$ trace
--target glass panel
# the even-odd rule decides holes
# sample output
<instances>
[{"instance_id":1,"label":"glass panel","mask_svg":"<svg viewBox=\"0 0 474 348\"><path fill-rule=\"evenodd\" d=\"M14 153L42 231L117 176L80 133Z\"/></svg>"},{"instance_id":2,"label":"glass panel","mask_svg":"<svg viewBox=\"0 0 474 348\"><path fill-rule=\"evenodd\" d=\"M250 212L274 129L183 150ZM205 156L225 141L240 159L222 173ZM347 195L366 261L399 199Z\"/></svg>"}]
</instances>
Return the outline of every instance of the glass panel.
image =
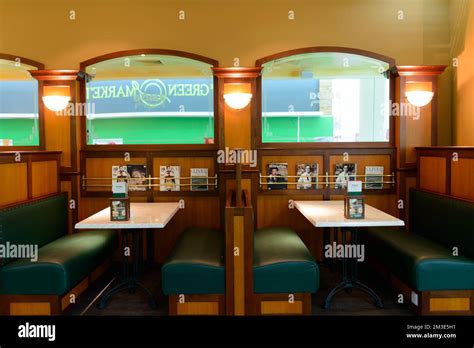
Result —
<instances>
[{"instance_id":1,"label":"glass panel","mask_svg":"<svg viewBox=\"0 0 474 348\"><path fill-rule=\"evenodd\" d=\"M39 146L39 127L38 104L38 82L30 74L27 70L37 70L36 67L17 62L4 59L0 59L0 148L3 146Z\"/></svg>"},{"instance_id":2,"label":"glass panel","mask_svg":"<svg viewBox=\"0 0 474 348\"><path fill-rule=\"evenodd\" d=\"M389 142L389 79L384 76L389 67L388 63L364 56L332 52L322 52L297 55L271 61L263 65L262 82L262 143L295 142Z\"/></svg>"},{"instance_id":3,"label":"glass panel","mask_svg":"<svg viewBox=\"0 0 474 348\"><path fill-rule=\"evenodd\" d=\"M138 55L113 59L88 66L86 72L94 77L86 86L87 114L87 144L197 144L214 143L214 95L212 66L202 62L180 57L163 55Z\"/></svg>"}]
</instances>

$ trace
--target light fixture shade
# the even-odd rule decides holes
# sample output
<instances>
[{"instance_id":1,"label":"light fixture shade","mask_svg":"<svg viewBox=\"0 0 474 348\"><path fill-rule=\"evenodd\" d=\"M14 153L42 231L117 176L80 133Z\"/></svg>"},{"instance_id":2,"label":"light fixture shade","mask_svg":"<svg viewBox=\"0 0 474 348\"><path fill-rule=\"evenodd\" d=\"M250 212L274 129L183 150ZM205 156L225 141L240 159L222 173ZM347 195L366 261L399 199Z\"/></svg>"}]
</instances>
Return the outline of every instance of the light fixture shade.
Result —
<instances>
[{"instance_id":1,"label":"light fixture shade","mask_svg":"<svg viewBox=\"0 0 474 348\"><path fill-rule=\"evenodd\" d=\"M57 112L62 110L66 108L67 107L70 100L70 97L66 96L43 96L42 99L45 105L49 110Z\"/></svg>"},{"instance_id":2,"label":"light fixture shade","mask_svg":"<svg viewBox=\"0 0 474 348\"><path fill-rule=\"evenodd\" d=\"M250 102L252 98L252 94L250 93L231 93L227 94L224 94L224 98L227 105L232 108L237 110L242 109L249 105Z\"/></svg>"},{"instance_id":3,"label":"light fixture shade","mask_svg":"<svg viewBox=\"0 0 474 348\"><path fill-rule=\"evenodd\" d=\"M421 91L410 91L405 93L407 98L410 103L418 107L422 107L428 105L431 101L434 95L434 92L430 91L423 91L419 90Z\"/></svg>"},{"instance_id":4,"label":"light fixture shade","mask_svg":"<svg viewBox=\"0 0 474 348\"><path fill-rule=\"evenodd\" d=\"M44 86L42 99L45 105L49 110L57 112L62 110L66 108L71 98L70 95L70 90L69 86L57 85L53 85L51 86Z\"/></svg>"}]
</instances>

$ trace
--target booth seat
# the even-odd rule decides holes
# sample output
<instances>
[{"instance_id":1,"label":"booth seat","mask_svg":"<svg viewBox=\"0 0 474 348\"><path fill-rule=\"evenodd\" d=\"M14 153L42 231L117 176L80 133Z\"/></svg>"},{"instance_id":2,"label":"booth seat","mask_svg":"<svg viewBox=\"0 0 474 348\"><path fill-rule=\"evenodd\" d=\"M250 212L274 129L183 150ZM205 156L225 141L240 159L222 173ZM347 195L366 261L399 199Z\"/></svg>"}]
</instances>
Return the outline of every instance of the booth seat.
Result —
<instances>
[{"instance_id":1,"label":"booth seat","mask_svg":"<svg viewBox=\"0 0 474 348\"><path fill-rule=\"evenodd\" d=\"M190 228L183 232L162 268L162 285L163 293L169 296L169 311L171 315L191 315L195 314L206 315L216 315L224 313L225 278L224 235L220 231L203 228Z\"/></svg>"},{"instance_id":2,"label":"booth seat","mask_svg":"<svg viewBox=\"0 0 474 348\"><path fill-rule=\"evenodd\" d=\"M96 230L67 235L68 223L68 203L66 194L60 194L5 208L0 210L0 244L7 245L38 245L38 257L36 261L30 258L14 259L2 259L0 267L0 295L3 304L2 313L11 315L20 314L25 315L32 314L59 314L69 306L71 295L78 296L104 271L114 251L116 235L112 230Z\"/></svg>"},{"instance_id":3,"label":"booth seat","mask_svg":"<svg viewBox=\"0 0 474 348\"><path fill-rule=\"evenodd\" d=\"M390 272L394 284L398 286L421 314L446 314L473 313L474 273L474 204L444 196L412 189L410 195L409 230L396 230L384 228L367 228L367 249L370 257L381 263L384 268Z\"/></svg>"},{"instance_id":4,"label":"booth seat","mask_svg":"<svg viewBox=\"0 0 474 348\"><path fill-rule=\"evenodd\" d=\"M319 268L297 233L288 228L279 227L262 229L254 232L254 257L253 267L254 297L247 300L254 302L254 311L245 314L311 314L311 294L317 291L319 284ZM169 297L169 314L174 315L221 315L225 313L226 276L225 272L225 251L224 234L219 231L203 228L191 228L183 232L162 268L162 292Z\"/></svg>"},{"instance_id":5,"label":"booth seat","mask_svg":"<svg viewBox=\"0 0 474 348\"><path fill-rule=\"evenodd\" d=\"M255 298L257 314L311 314L311 293L315 293L319 286L319 267L303 242L294 230L286 227L272 227L257 230L254 234L253 277Z\"/></svg>"}]
</instances>

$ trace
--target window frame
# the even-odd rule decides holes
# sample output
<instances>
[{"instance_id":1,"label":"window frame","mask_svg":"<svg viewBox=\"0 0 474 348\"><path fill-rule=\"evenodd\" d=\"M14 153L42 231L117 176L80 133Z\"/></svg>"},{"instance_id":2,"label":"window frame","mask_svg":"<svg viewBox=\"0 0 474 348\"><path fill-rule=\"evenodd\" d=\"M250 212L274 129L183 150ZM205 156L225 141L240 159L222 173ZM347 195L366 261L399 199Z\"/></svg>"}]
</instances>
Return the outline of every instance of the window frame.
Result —
<instances>
[{"instance_id":1,"label":"window frame","mask_svg":"<svg viewBox=\"0 0 474 348\"><path fill-rule=\"evenodd\" d=\"M254 140L258 149L273 149L296 148L302 149L315 148L391 148L395 146L395 127L396 125L394 116L389 118L389 141L385 142L295 142L273 143L266 142L262 143L262 74L257 78L257 113L253 118ZM343 53L364 56L382 61L388 63L390 71L389 80L389 96L390 100L395 101L395 87L396 75L391 71L395 66L395 59L377 53L353 48L343 47L322 46L320 47L309 47L290 50L277 53L256 60L255 66L262 68L264 64L275 60L292 56L310 53Z\"/></svg>"},{"instance_id":2,"label":"window frame","mask_svg":"<svg viewBox=\"0 0 474 348\"><path fill-rule=\"evenodd\" d=\"M99 145L87 144L86 137L86 117L81 117L80 127L82 150L93 151L118 151L125 150L142 151L177 150L214 150L218 148L220 131L219 126L218 103L218 91L219 91L217 78L213 75L214 104L214 144L129 144L107 145ZM135 49L131 50L118 51L106 54L89 59L80 63L80 70L85 71L88 66L105 61L117 58L144 54L149 55L166 55L186 58L202 62L210 65L213 67L218 67L218 61L196 54L182 51L165 49ZM80 103L86 103L86 82L84 79L80 81Z\"/></svg>"},{"instance_id":3,"label":"window frame","mask_svg":"<svg viewBox=\"0 0 474 348\"><path fill-rule=\"evenodd\" d=\"M0 152L9 151L45 151L45 140L44 117L44 106L42 102L42 89L39 82L38 84L38 115L39 135L39 145L11 146L0 146ZM19 58L21 62L26 64L37 68L37 70L44 70L44 64L30 59L15 55L0 53L0 59L14 61Z\"/></svg>"}]
</instances>

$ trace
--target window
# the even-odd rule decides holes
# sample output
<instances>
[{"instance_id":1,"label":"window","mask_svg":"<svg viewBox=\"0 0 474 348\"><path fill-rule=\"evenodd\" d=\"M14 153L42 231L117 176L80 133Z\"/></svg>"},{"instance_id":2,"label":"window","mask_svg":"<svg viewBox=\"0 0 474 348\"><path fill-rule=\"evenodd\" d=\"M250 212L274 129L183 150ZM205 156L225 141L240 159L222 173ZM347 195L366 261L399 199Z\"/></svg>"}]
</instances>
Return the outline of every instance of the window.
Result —
<instances>
[{"instance_id":1,"label":"window","mask_svg":"<svg viewBox=\"0 0 474 348\"><path fill-rule=\"evenodd\" d=\"M336 52L317 52L294 55L270 61L262 65L262 143L315 142L389 142L389 82L386 72L390 67L387 62L360 55Z\"/></svg>"},{"instance_id":2,"label":"window","mask_svg":"<svg viewBox=\"0 0 474 348\"><path fill-rule=\"evenodd\" d=\"M40 146L40 140L38 102L38 82L30 74L27 70L37 70L37 67L23 63L19 58L10 60L0 58L0 147L15 146Z\"/></svg>"},{"instance_id":3,"label":"window","mask_svg":"<svg viewBox=\"0 0 474 348\"><path fill-rule=\"evenodd\" d=\"M86 73L92 76L92 80L86 83L87 118L86 125L86 141L88 145L131 144L205 144L214 142L214 91L212 65L204 62L179 56L152 54L139 54L106 60L87 66Z\"/></svg>"}]
</instances>

